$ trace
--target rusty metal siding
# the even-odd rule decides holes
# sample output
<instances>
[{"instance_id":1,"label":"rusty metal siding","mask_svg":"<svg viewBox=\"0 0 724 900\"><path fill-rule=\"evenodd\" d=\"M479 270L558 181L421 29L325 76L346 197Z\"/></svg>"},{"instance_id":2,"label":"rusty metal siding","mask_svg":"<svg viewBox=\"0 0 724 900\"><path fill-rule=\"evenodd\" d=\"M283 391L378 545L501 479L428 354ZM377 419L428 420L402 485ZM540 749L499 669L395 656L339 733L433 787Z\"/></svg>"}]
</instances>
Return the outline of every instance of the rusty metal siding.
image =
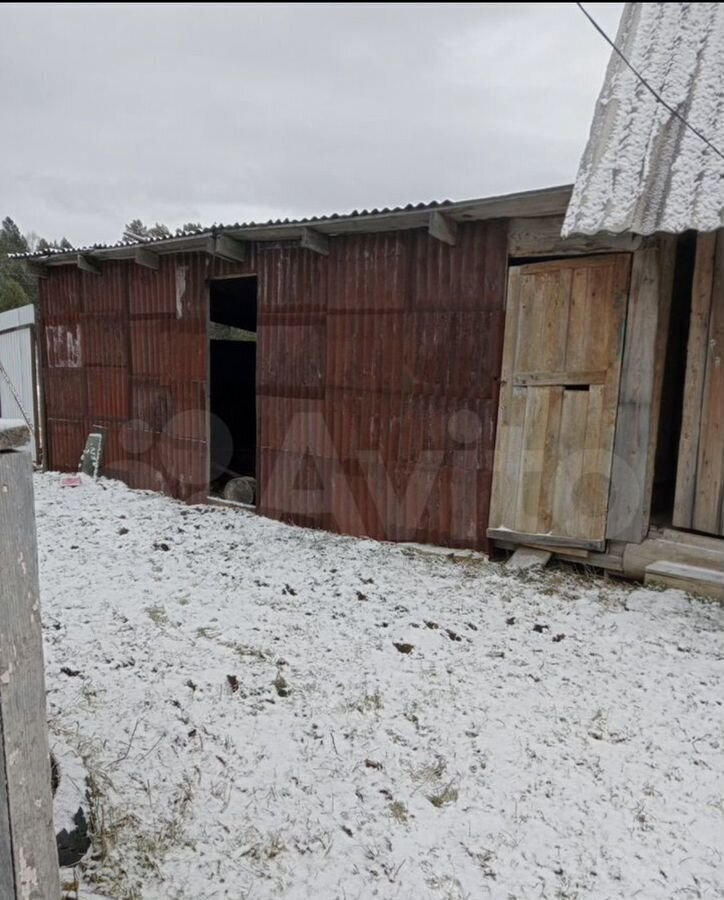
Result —
<instances>
[{"instance_id":1,"label":"rusty metal siding","mask_svg":"<svg viewBox=\"0 0 724 900\"><path fill-rule=\"evenodd\" d=\"M257 370L259 512L287 521L382 539L431 542L454 546L485 547L504 318L506 227L504 221L461 224L455 247L436 241L423 230L382 234L345 235L331 238L329 257L286 243L253 246L244 265L196 254L163 256L157 272L126 261L105 265L101 277L64 267L51 270L42 287L42 344L51 468L75 468L90 425L103 425L107 435L106 471L136 487L161 490L187 500L204 498L207 487L207 279L256 273L259 287L258 365Z\"/></svg>"},{"instance_id":2,"label":"rusty metal siding","mask_svg":"<svg viewBox=\"0 0 724 900\"><path fill-rule=\"evenodd\" d=\"M505 222L461 224L454 248L435 240L424 231L339 236L331 239L329 257L281 245L258 250L260 294L259 373L260 433L260 512L283 520L383 539L429 542L452 546L485 547L503 333L507 235Z\"/></svg>"},{"instance_id":3,"label":"rusty metal siding","mask_svg":"<svg viewBox=\"0 0 724 900\"><path fill-rule=\"evenodd\" d=\"M206 257L195 255L161 258L158 272L122 260L102 264L102 275L87 274L70 267L53 268L41 282L41 347L48 442L48 466L55 469L75 470L89 430L100 425L106 432L104 471L139 488L163 490L185 500L206 495Z\"/></svg>"}]
</instances>

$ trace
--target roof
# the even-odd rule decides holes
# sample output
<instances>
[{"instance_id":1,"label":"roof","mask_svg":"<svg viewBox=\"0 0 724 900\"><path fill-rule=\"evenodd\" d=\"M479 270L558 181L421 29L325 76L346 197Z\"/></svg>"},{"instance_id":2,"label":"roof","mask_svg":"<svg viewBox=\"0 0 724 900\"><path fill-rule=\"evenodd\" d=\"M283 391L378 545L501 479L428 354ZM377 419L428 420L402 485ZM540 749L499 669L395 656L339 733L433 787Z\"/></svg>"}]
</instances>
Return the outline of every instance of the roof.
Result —
<instances>
[{"instance_id":1,"label":"roof","mask_svg":"<svg viewBox=\"0 0 724 900\"><path fill-rule=\"evenodd\" d=\"M173 237L136 242L122 241L115 244L95 244L69 250L57 250L18 254L12 257L50 265L75 264L79 253L92 258L132 258L139 247L152 247L155 254L186 252L205 248L210 238L223 234L240 240L271 241L300 239L310 230L326 235L401 230L428 226L432 212L442 212L446 218L459 222L498 218L531 217L562 214L565 210L571 194L571 184L538 190L464 201L438 201L401 207L355 211L348 213L292 220L288 219L257 223L253 222L219 225L200 231L179 233Z\"/></svg>"},{"instance_id":2,"label":"roof","mask_svg":"<svg viewBox=\"0 0 724 900\"><path fill-rule=\"evenodd\" d=\"M724 225L724 160L660 102L614 51L596 107L589 138L579 169L563 229L563 235L632 232L645 235L660 231L678 233L690 229L709 232ZM724 4L711 2L685 3L626 3L615 43L631 64L679 114L724 153Z\"/></svg>"}]
</instances>

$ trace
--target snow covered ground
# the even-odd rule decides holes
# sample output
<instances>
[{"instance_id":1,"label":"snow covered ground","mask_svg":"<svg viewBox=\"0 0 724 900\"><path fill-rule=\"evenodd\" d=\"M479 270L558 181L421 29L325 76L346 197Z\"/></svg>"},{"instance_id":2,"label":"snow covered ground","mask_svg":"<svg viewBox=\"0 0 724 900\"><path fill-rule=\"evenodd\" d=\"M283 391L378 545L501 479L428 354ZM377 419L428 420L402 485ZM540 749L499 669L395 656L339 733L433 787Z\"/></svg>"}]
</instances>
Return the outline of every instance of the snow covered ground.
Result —
<instances>
[{"instance_id":1,"label":"snow covered ground","mask_svg":"<svg viewBox=\"0 0 724 900\"><path fill-rule=\"evenodd\" d=\"M57 474L36 477L41 576L53 744L63 759L69 747L84 759L92 782L97 857L82 882L111 898L353 900L357 898L568 900L576 898L723 898L724 894L724 609L671 591L657 592L555 570L528 577L479 560L455 561L391 546L289 527L236 510L186 506L106 480L63 489Z\"/></svg>"}]
</instances>

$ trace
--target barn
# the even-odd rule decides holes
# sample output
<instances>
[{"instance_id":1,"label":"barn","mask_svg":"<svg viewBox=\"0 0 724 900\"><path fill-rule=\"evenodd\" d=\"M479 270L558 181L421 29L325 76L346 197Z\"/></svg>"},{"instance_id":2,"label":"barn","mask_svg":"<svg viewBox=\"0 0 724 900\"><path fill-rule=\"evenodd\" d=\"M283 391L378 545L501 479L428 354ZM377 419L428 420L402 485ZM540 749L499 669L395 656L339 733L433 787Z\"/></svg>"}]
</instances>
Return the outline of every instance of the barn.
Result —
<instances>
[{"instance_id":1,"label":"barn","mask_svg":"<svg viewBox=\"0 0 724 900\"><path fill-rule=\"evenodd\" d=\"M137 488L156 490L190 502L205 502L233 475L256 478L258 513L285 521L378 539L490 550L524 546L636 577L655 576L656 565L685 565L715 574L723 559L721 422L703 436L718 370L708 356L712 278L722 268L716 235L607 233L561 237L570 186L512 195L293 221L235 225L148 243L97 246L28 259L40 278L39 344L41 349L46 464L52 469L75 470L89 431L105 433L104 472ZM688 387L705 366L714 373L707 389ZM707 451L720 463L693 467L691 460ZM694 389L700 414L691 413Z\"/></svg>"},{"instance_id":2,"label":"barn","mask_svg":"<svg viewBox=\"0 0 724 900\"><path fill-rule=\"evenodd\" d=\"M104 472L135 487L161 491L188 501L203 501L231 475L256 477L258 512L283 520L357 535L476 548L486 548L509 255L535 256L535 222L544 229L542 252L553 253L571 188L558 188L503 197L366 212L301 221L238 225L142 244L121 244L34 257L29 261L40 276L39 339L44 399L46 464L52 469L75 470L89 431L104 430Z\"/></svg>"}]
</instances>

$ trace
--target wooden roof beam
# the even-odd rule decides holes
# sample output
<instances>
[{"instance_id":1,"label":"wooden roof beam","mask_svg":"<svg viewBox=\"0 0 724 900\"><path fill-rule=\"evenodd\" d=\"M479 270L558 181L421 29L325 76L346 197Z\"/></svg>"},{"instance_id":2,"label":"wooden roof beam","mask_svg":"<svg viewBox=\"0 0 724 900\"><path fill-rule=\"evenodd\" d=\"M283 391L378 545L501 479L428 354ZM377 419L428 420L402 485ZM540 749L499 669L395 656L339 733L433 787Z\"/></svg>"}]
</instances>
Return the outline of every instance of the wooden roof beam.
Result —
<instances>
[{"instance_id":1,"label":"wooden roof beam","mask_svg":"<svg viewBox=\"0 0 724 900\"><path fill-rule=\"evenodd\" d=\"M301 244L302 248L307 249L319 254L329 256L329 238L322 233L314 229L306 227L302 229L301 240Z\"/></svg>"},{"instance_id":2,"label":"wooden roof beam","mask_svg":"<svg viewBox=\"0 0 724 900\"><path fill-rule=\"evenodd\" d=\"M439 211L433 211L430 215L428 230L430 235L434 238L449 245L454 246L456 242L457 228L457 223Z\"/></svg>"},{"instance_id":3,"label":"wooden roof beam","mask_svg":"<svg viewBox=\"0 0 724 900\"><path fill-rule=\"evenodd\" d=\"M77 260L76 258L77 267L82 271L96 275L101 275L101 268L87 255L81 254L77 254Z\"/></svg>"},{"instance_id":4,"label":"wooden roof beam","mask_svg":"<svg viewBox=\"0 0 724 900\"><path fill-rule=\"evenodd\" d=\"M207 245L207 252L212 255L228 261L240 263L245 261L246 257L246 244L243 242L230 237L224 234L218 234L208 238Z\"/></svg>"},{"instance_id":5,"label":"wooden roof beam","mask_svg":"<svg viewBox=\"0 0 724 900\"><path fill-rule=\"evenodd\" d=\"M159 270L159 255L145 248L140 247L135 250L134 257L135 264L154 270Z\"/></svg>"}]
</instances>

